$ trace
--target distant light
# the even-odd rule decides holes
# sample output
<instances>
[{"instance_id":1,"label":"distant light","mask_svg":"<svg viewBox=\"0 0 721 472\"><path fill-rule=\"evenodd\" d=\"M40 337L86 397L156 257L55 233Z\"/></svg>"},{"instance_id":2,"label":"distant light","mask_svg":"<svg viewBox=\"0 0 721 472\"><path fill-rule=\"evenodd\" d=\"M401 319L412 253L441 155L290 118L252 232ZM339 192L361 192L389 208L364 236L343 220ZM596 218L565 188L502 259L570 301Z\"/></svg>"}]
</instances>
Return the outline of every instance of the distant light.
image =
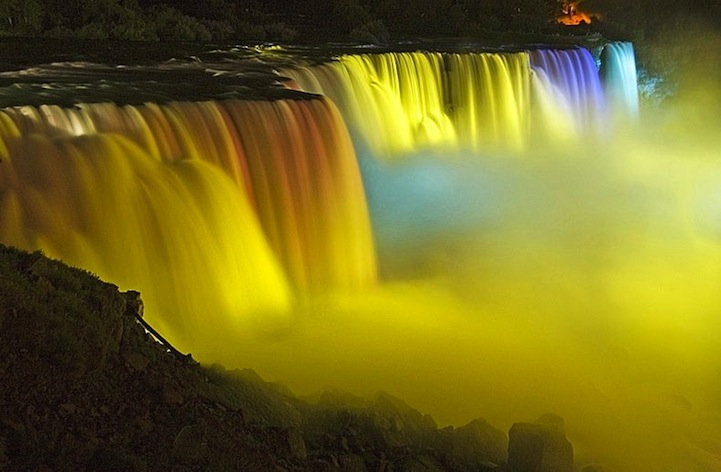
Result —
<instances>
[{"instance_id":1,"label":"distant light","mask_svg":"<svg viewBox=\"0 0 721 472\"><path fill-rule=\"evenodd\" d=\"M557 23L574 26L579 25L583 23L587 24L591 24L593 18L597 19L601 19L601 15L596 13L588 13L581 10L578 7L581 1L576 2L566 2L563 6L563 14L556 19Z\"/></svg>"}]
</instances>

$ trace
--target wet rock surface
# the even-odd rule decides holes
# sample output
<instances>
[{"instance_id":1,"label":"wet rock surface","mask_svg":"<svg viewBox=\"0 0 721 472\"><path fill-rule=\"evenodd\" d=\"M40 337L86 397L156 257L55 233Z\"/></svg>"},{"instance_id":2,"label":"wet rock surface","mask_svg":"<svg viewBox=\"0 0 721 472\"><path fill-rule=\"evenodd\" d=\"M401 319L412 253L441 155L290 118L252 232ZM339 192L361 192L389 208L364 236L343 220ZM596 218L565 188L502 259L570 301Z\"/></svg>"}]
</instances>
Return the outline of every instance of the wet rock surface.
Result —
<instances>
[{"instance_id":1,"label":"wet rock surface","mask_svg":"<svg viewBox=\"0 0 721 472\"><path fill-rule=\"evenodd\" d=\"M368 399L329 390L311 399L299 399L282 386L266 382L250 369L226 371L222 366L201 366L190 357L177 354L151 336L141 324L142 303L136 291L124 293L84 271L70 268L36 253L30 254L0 246L0 446L0 471L344 471L348 472L538 470L561 472L567 469L507 469L508 436L480 418L460 428L439 428L433 419L383 391ZM540 444L566 465L565 437L556 424L535 424L512 429L509 463L527 455L527 443Z\"/></svg>"}]
</instances>

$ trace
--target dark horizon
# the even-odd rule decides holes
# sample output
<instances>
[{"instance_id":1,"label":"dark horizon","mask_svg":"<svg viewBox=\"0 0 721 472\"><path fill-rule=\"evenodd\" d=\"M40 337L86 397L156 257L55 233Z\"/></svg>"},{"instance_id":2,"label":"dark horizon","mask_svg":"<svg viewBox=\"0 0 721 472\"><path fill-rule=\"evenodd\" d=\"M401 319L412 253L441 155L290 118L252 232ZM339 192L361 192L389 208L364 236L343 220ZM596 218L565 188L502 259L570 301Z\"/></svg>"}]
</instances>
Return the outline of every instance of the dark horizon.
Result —
<instances>
[{"instance_id":1,"label":"dark horizon","mask_svg":"<svg viewBox=\"0 0 721 472\"><path fill-rule=\"evenodd\" d=\"M302 0L294 2L247 0L180 0L173 2L161 0L27 0L22 3L0 3L0 36L69 38L80 39L219 41L223 40L301 42L347 41L369 43L380 43L413 37L488 37L500 33L514 32L540 34L562 34L597 32L613 39L639 39L657 34L665 23L690 20L718 28L721 22L721 0L708 0L693 3L670 0L629 2L618 0L588 0L574 3L578 9L595 15L590 25L585 23L574 27L565 27L557 22L570 3L559 0L480 1L474 0L334 0L325 3L318 0Z\"/></svg>"}]
</instances>

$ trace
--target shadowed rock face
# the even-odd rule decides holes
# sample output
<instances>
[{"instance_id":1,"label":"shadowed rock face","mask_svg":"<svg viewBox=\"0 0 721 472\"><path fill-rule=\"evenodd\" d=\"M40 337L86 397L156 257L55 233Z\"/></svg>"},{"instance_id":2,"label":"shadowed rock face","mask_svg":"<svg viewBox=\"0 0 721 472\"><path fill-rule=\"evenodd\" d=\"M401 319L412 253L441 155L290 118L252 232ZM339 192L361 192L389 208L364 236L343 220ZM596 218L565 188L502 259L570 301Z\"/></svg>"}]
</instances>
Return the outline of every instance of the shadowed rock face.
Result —
<instances>
[{"instance_id":1,"label":"shadowed rock face","mask_svg":"<svg viewBox=\"0 0 721 472\"><path fill-rule=\"evenodd\" d=\"M225 375L216 369L203 369L189 357L179 357L151 338L133 316L140 305L136 293L123 293L83 271L69 268L38 253L24 253L2 246L0 252L0 367L3 386L0 398L0 462L12 470L161 470L175 463L182 469L200 464L237 464L239 453L245 466L265 468L291 455L282 434L268 427L274 423L281 431L299 422L299 413L262 382L254 383L241 372ZM245 417L255 420L256 425L248 425Z\"/></svg>"},{"instance_id":2,"label":"shadowed rock face","mask_svg":"<svg viewBox=\"0 0 721 472\"><path fill-rule=\"evenodd\" d=\"M563 419L550 415L545 415L533 423L517 423L513 425L509 432L508 463L509 470L513 472L573 472L573 448L570 442L566 439L563 427Z\"/></svg>"},{"instance_id":3,"label":"shadowed rock face","mask_svg":"<svg viewBox=\"0 0 721 472\"><path fill-rule=\"evenodd\" d=\"M329 470L338 471L387 470L495 470L506 461L507 436L480 418L458 428L438 429L434 420L383 391L368 399L328 390L313 400L301 400L282 386L265 382L251 369L227 371L220 366L203 367L152 338L139 321L143 305L136 291L123 292L86 272L49 259L38 252L30 254L0 245L0 379L0 470L180 470ZM514 426L510 456L541 444L544 469L517 469L562 472L566 459L563 434L540 425Z\"/></svg>"}]
</instances>

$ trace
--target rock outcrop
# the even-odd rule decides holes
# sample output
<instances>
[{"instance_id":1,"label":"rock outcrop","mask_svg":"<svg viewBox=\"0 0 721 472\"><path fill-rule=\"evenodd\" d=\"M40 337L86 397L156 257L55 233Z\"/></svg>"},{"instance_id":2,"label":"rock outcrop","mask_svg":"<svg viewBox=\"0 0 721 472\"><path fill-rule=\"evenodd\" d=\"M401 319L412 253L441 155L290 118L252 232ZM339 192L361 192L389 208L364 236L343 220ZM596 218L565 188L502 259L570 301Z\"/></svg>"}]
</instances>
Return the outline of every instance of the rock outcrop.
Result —
<instances>
[{"instance_id":1,"label":"rock outcrop","mask_svg":"<svg viewBox=\"0 0 721 472\"><path fill-rule=\"evenodd\" d=\"M517 423L512 426L509 432L508 466L509 472L573 472L573 448L565 435L563 419L555 415L548 414L541 417L533 423Z\"/></svg>"}]
</instances>

